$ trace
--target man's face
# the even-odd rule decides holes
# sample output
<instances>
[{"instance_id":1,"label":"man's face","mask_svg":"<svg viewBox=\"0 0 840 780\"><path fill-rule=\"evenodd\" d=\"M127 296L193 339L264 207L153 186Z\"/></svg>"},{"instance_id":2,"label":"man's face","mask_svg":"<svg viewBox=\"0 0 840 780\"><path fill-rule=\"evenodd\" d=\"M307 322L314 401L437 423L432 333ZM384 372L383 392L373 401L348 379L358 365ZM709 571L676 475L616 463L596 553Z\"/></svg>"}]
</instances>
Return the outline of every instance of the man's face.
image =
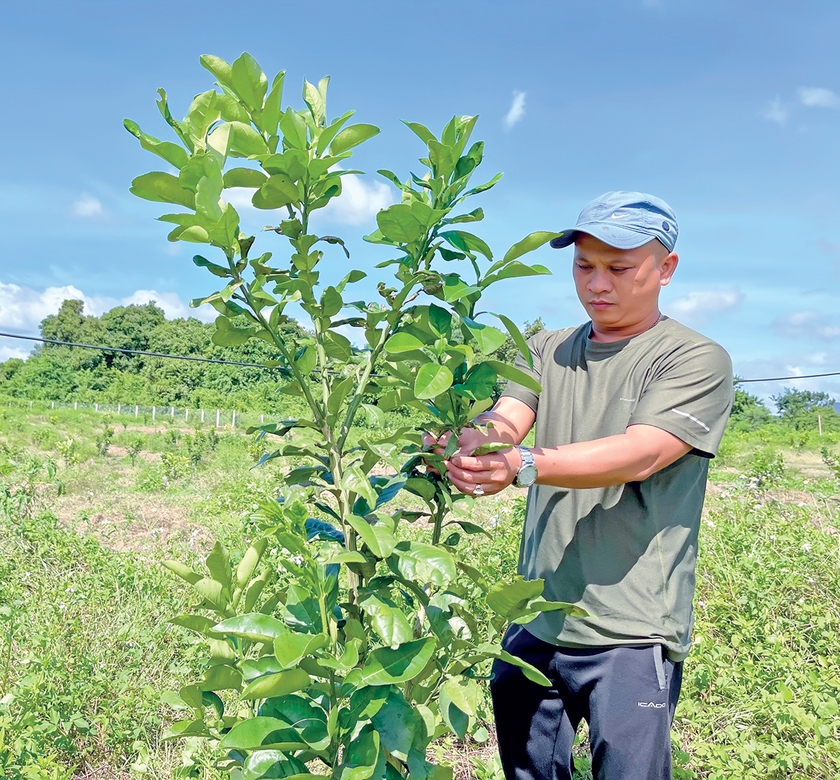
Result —
<instances>
[{"instance_id":1,"label":"man's face","mask_svg":"<svg viewBox=\"0 0 840 780\"><path fill-rule=\"evenodd\" d=\"M631 336L636 329L650 327L658 316L658 299L660 288L669 283L678 261L677 255L669 252L660 242L654 239L641 247L630 250L617 249L589 235L581 234L575 242L573 274L578 297L589 315L596 329L619 334L625 331Z\"/></svg>"}]
</instances>

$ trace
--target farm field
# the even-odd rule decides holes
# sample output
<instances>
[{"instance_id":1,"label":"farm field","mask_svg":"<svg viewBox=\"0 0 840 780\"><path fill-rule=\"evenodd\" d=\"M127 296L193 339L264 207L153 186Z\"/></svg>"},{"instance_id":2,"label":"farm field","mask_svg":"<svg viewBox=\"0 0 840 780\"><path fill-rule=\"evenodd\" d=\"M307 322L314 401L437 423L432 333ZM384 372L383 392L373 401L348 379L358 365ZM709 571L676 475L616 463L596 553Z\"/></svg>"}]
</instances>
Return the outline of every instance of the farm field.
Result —
<instances>
[{"instance_id":1,"label":"farm field","mask_svg":"<svg viewBox=\"0 0 840 780\"><path fill-rule=\"evenodd\" d=\"M161 566L163 559L183 560L197 568L219 538L238 556L243 538L256 533L253 515L261 502L275 498L281 461L251 470L265 446L242 432L165 422L152 426L84 410L0 406L0 776L36 780L215 777L212 750L196 739L161 742L162 731L180 717L165 692L178 690L197 674L205 640L167 621L188 609L193 600L185 584ZM675 778L835 778L840 775L840 605L840 481L838 435L794 434L769 425L751 432L729 432L712 471L702 529L694 648L685 668L683 692L674 729ZM465 541L501 577L514 575L524 502L519 490L475 503L471 520L489 531ZM456 778L500 779L490 737L485 743L441 741L432 746L438 756L455 763ZM581 777L587 777L585 747L580 745Z\"/></svg>"}]
</instances>

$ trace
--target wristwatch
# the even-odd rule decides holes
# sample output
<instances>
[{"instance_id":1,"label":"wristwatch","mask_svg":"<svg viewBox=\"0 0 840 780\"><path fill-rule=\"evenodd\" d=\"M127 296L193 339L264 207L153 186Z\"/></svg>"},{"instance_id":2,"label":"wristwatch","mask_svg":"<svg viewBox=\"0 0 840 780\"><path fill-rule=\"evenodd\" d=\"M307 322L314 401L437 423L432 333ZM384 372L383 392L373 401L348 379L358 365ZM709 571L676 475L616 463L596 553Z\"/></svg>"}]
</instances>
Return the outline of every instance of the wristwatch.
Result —
<instances>
[{"instance_id":1,"label":"wristwatch","mask_svg":"<svg viewBox=\"0 0 840 780\"><path fill-rule=\"evenodd\" d=\"M532 452L527 448L523 446L517 446L522 462L514 481L515 486L520 487L528 487L535 483L538 475L536 464Z\"/></svg>"}]
</instances>

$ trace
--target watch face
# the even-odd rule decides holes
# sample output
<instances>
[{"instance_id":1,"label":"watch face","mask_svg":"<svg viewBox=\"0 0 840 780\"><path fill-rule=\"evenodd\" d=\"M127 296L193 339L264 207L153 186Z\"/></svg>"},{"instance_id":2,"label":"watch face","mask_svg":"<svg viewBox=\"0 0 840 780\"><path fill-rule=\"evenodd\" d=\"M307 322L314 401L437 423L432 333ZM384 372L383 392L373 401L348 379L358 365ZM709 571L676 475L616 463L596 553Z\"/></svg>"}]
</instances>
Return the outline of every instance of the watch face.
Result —
<instances>
[{"instance_id":1,"label":"watch face","mask_svg":"<svg viewBox=\"0 0 840 780\"><path fill-rule=\"evenodd\" d=\"M517 480L518 484L523 487L527 487L531 485L536 481L537 475L537 468L533 465L524 465L518 473Z\"/></svg>"}]
</instances>

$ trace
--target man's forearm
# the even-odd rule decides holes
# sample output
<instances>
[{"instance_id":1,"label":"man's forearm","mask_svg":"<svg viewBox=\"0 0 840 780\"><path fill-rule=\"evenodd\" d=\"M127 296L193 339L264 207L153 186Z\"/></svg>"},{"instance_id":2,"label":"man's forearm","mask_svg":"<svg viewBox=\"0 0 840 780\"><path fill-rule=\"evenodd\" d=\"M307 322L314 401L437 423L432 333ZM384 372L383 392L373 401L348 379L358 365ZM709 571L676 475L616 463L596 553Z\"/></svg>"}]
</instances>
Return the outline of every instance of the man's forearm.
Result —
<instances>
[{"instance_id":1,"label":"man's forearm","mask_svg":"<svg viewBox=\"0 0 840 780\"><path fill-rule=\"evenodd\" d=\"M536 448L532 450L537 466L539 484L577 489L603 487L644 480L688 452L690 447L669 433L653 429L656 439L655 446L650 446L650 431L628 433L551 448Z\"/></svg>"}]
</instances>

